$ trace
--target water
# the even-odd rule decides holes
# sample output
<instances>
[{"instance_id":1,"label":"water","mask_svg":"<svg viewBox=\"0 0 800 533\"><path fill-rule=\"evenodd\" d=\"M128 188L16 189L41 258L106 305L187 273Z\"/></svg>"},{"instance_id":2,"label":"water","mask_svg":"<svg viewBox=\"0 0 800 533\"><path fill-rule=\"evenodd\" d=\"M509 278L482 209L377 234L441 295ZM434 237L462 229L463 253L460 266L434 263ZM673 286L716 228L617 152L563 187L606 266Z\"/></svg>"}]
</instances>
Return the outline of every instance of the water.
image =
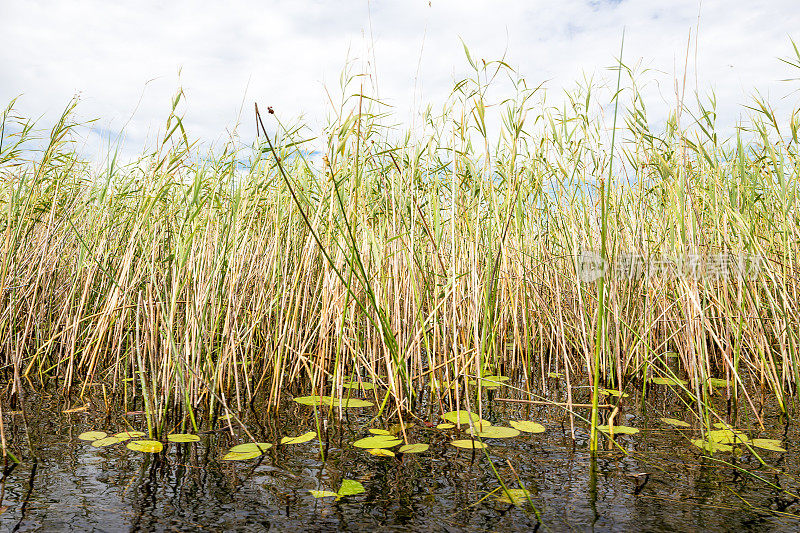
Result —
<instances>
[{"instance_id":1,"label":"water","mask_svg":"<svg viewBox=\"0 0 800 533\"><path fill-rule=\"evenodd\" d=\"M763 451L764 466L746 449L738 456L728 453L705 459L687 440L689 435L658 422L658 416L680 417L684 408L670 394L652 395L643 403L628 400L620 419L643 430L638 435L618 437L622 449L606 449L593 460L586 450L588 435L576 421L576 440L571 439L569 420L560 409L487 401L484 417L498 424L511 419L532 419L546 424L546 433L490 441L489 456L509 488L518 488L517 474L531 494L541 518L528 506L516 507L481 497L500 486L482 451L459 450L447 443L456 431L441 431L419 424L408 431L412 441L430 443L428 453L385 459L373 457L349 444L364 435L372 410L351 411L340 426L332 424L327 445L327 461L321 462L318 442L271 448L262 458L239 463L219 460L232 445L247 441L244 435L220 429L191 444L168 444L161 455L136 453L120 445L97 449L76 438L83 431L97 429L113 432L126 430L125 419L136 429L147 429L142 416L107 415L102 401L94 402L86 412L63 414L53 398L29 398L26 423L37 460L27 450L24 418L9 413L4 417L6 437L24 461L4 476L0 528L4 531L516 531L795 531L800 530L800 501L789 493L800 494L796 478L800 470L796 427L784 425L776 414L767 415L768 431L756 431L752 416L743 411L736 423L754 437L782 438L786 453ZM250 430L262 441L277 442L282 435L296 435L316 428L311 408L290 404L273 418L257 411L243 414ZM311 498L308 489L337 490L342 478L359 480L367 491L337 501ZM431 415L429 423L441 422Z\"/></svg>"}]
</instances>

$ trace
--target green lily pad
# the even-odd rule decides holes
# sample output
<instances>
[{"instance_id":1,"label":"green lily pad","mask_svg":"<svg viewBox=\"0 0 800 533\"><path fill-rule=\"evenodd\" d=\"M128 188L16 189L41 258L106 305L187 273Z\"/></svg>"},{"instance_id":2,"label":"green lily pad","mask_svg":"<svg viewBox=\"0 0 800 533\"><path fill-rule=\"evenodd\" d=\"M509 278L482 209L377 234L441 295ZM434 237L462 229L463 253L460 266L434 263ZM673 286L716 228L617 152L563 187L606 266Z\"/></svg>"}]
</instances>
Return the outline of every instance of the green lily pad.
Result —
<instances>
[{"instance_id":1,"label":"green lily pad","mask_svg":"<svg viewBox=\"0 0 800 533\"><path fill-rule=\"evenodd\" d=\"M510 421L509 423L513 428L523 432L532 433L541 433L545 431L545 427L538 423L531 421Z\"/></svg>"},{"instance_id":2,"label":"green lily pad","mask_svg":"<svg viewBox=\"0 0 800 533\"><path fill-rule=\"evenodd\" d=\"M272 447L272 443L266 443L262 442L256 443L250 442L252 443L245 443L233 446L229 451L236 453L251 453L256 452L261 454Z\"/></svg>"},{"instance_id":3,"label":"green lily pad","mask_svg":"<svg viewBox=\"0 0 800 533\"><path fill-rule=\"evenodd\" d=\"M100 431L87 431L89 432L84 432L78 435L78 439L88 441L96 441L104 438L108 436L106 432Z\"/></svg>"},{"instance_id":4,"label":"green lily pad","mask_svg":"<svg viewBox=\"0 0 800 533\"><path fill-rule=\"evenodd\" d=\"M500 502L521 506L529 502L528 498L531 496L530 492L524 489L509 489L507 490L501 489L502 495L497 497L496 500Z\"/></svg>"},{"instance_id":5,"label":"green lily pad","mask_svg":"<svg viewBox=\"0 0 800 533\"><path fill-rule=\"evenodd\" d=\"M336 406L340 406L343 408L361 408L372 407L374 404L371 402L366 400L355 398L344 398L333 404Z\"/></svg>"},{"instance_id":6,"label":"green lily pad","mask_svg":"<svg viewBox=\"0 0 800 533\"><path fill-rule=\"evenodd\" d=\"M483 449L488 447L488 445L484 443L477 441L469 439L464 439L460 440L454 440L449 443L454 446L459 448L474 449Z\"/></svg>"},{"instance_id":7,"label":"green lily pad","mask_svg":"<svg viewBox=\"0 0 800 533\"><path fill-rule=\"evenodd\" d=\"M127 443L126 447L134 451L149 453L157 453L161 452L163 448L163 444L161 442L153 440L135 440Z\"/></svg>"},{"instance_id":8,"label":"green lily pad","mask_svg":"<svg viewBox=\"0 0 800 533\"><path fill-rule=\"evenodd\" d=\"M190 434L179 433L175 433L167 436L167 440L174 443L185 443L196 442L200 440L200 438L198 435Z\"/></svg>"},{"instance_id":9,"label":"green lily pad","mask_svg":"<svg viewBox=\"0 0 800 533\"><path fill-rule=\"evenodd\" d=\"M549 378L556 379L562 378L564 377L562 373L558 372L548 372L548 374L547 374Z\"/></svg>"},{"instance_id":10,"label":"green lily pad","mask_svg":"<svg viewBox=\"0 0 800 533\"><path fill-rule=\"evenodd\" d=\"M118 438L121 442L133 438L137 438L144 437L146 434L140 431L124 431L115 434L114 437Z\"/></svg>"},{"instance_id":11,"label":"green lily pad","mask_svg":"<svg viewBox=\"0 0 800 533\"><path fill-rule=\"evenodd\" d=\"M436 428L442 430L451 429L455 427L455 424L449 423L441 423L436 426Z\"/></svg>"},{"instance_id":12,"label":"green lily pad","mask_svg":"<svg viewBox=\"0 0 800 533\"><path fill-rule=\"evenodd\" d=\"M776 439L768 439L758 438L752 440L751 443L754 446L764 449L772 451L781 452L787 452L781 445L781 441Z\"/></svg>"},{"instance_id":13,"label":"green lily pad","mask_svg":"<svg viewBox=\"0 0 800 533\"><path fill-rule=\"evenodd\" d=\"M342 483L337 494L337 499L347 496L351 496L363 493L365 490L362 484L358 481L345 479Z\"/></svg>"},{"instance_id":14,"label":"green lily pad","mask_svg":"<svg viewBox=\"0 0 800 533\"><path fill-rule=\"evenodd\" d=\"M121 440L113 436L109 436L104 438L93 441L91 445L95 447L103 447L115 444L122 442Z\"/></svg>"},{"instance_id":15,"label":"green lily pad","mask_svg":"<svg viewBox=\"0 0 800 533\"><path fill-rule=\"evenodd\" d=\"M654 377L650 379L650 383L661 385L678 386L679 384L685 386L689 383L684 380L679 379L675 379L668 377Z\"/></svg>"},{"instance_id":16,"label":"green lily pad","mask_svg":"<svg viewBox=\"0 0 800 533\"><path fill-rule=\"evenodd\" d=\"M350 382L348 383L343 383L342 387L348 389L367 390L371 390L375 387L374 383L368 382Z\"/></svg>"},{"instance_id":17,"label":"green lily pad","mask_svg":"<svg viewBox=\"0 0 800 533\"><path fill-rule=\"evenodd\" d=\"M390 435L377 435L379 436L366 437L353 442L353 446L360 448L390 448L402 443L403 441Z\"/></svg>"},{"instance_id":18,"label":"green lily pad","mask_svg":"<svg viewBox=\"0 0 800 533\"><path fill-rule=\"evenodd\" d=\"M325 404L329 406L333 403L333 398L329 396L324 396L315 395L309 396L295 397L293 401L302 405L312 406Z\"/></svg>"},{"instance_id":19,"label":"green lily pad","mask_svg":"<svg viewBox=\"0 0 800 533\"><path fill-rule=\"evenodd\" d=\"M719 429L706 432L706 436L707 440L723 444L732 444L744 442L749 442L749 438L745 434L736 432L729 429Z\"/></svg>"},{"instance_id":20,"label":"green lily pad","mask_svg":"<svg viewBox=\"0 0 800 533\"><path fill-rule=\"evenodd\" d=\"M415 444L407 444L400 447L398 451L400 453L423 453L429 449L429 445L424 443L417 443Z\"/></svg>"},{"instance_id":21,"label":"green lily pad","mask_svg":"<svg viewBox=\"0 0 800 533\"><path fill-rule=\"evenodd\" d=\"M717 442L700 439L691 439L691 442L696 446L700 448L704 451L709 453L720 452L729 452L733 450L732 446L724 444Z\"/></svg>"},{"instance_id":22,"label":"green lily pad","mask_svg":"<svg viewBox=\"0 0 800 533\"><path fill-rule=\"evenodd\" d=\"M334 492L323 490L310 490L309 488L309 493L315 498L336 497L339 495L338 494Z\"/></svg>"},{"instance_id":23,"label":"green lily pad","mask_svg":"<svg viewBox=\"0 0 800 533\"><path fill-rule=\"evenodd\" d=\"M299 444L311 441L318 436L316 431L311 431L295 437L283 437L280 442L282 444Z\"/></svg>"},{"instance_id":24,"label":"green lily pad","mask_svg":"<svg viewBox=\"0 0 800 533\"><path fill-rule=\"evenodd\" d=\"M615 389L611 389L599 388L598 390L599 394L608 396L608 395L616 397L623 397L621 398L629 397L629 393L621 392Z\"/></svg>"},{"instance_id":25,"label":"green lily pad","mask_svg":"<svg viewBox=\"0 0 800 533\"><path fill-rule=\"evenodd\" d=\"M504 382L509 380L509 378L505 376L490 375L488 376L483 376L481 380L481 386L488 388L497 388L501 386ZM468 381L470 385L476 385L479 381L476 379Z\"/></svg>"},{"instance_id":26,"label":"green lily pad","mask_svg":"<svg viewBox=\"0 0 800 533\"><path fill-rule=\"evenodd\" d=\"M512 438L520 435L520 431L511 427L495 426L491 426L482 429L477 435L482 438Z\"/></svg>"},{"instance_id":27,"label":"green lily pad","mask_svg":"<svg viewBox=\"0 0 800 533\"><path fill-rule=\"evenodd\" d=\"M241 452L236 452L230 451L222 457L222 460L231 461L250 460L261 456L263 454L257 451Z\"/></svg>"},{"instance_id":28,"label":"green lily pad","mask_svg":"<svg viewBox=\"0 0 800 533\"><path fill-rule=\"evenodd\" d=\"M391 450L379 448L372 448L367 450L367 452L374 456L383 457L395 457L395 453Z\"/></svg>"},{"instance_id":29,"label":"green lily pad","mask_svg":"<svg viewBox=\"0 0 800 533\"><path fill-rule=\"evenodd\" d=\"M383 429L370 428L368 431L374 435L393 435L390 431Z\"/></svg>"},{"instance_id":30,"label":"green lily pad","mask_svg":"<svg viewBox=\"0 0 800 533\"><path fill-rule=\"evenodd\" d=\"M690 424L682 420L670 418L662 417L664 418L660 418L661 421L669 425L671 425L677 427L690 427Z\"/></svg>"},{"instance_id":31,"label":"green lily pad","mask_svg":"<svg viewBox=\"0 0 800 533\"><path fill-rule=\"evenodd\" d=\"M454 411L448 412L442 415L442 419L455 424L469 424L470 418L473 422L477 422L481 420L480 416L474 413L463 410L458 411Z\"/></svg>"},{"instance_id":32,"label":"green lily pad","mask_svg":"<svg viewBox=\"0 0 800 533\"><path fill-rule=\"evenodd\" d=\"M713 378L713 377L707 379L707 383L714 387L724 388L728 386L728 382L726 379L718 378Z\"/></svg>"},{"instance_id":33,"label":"green lily pad","mask_svg":"<svg viewBox=\"0 0 800 533\"><path fill-rule=\"evenodd\" d=\"M630 435L639 433L639 429L637 428L621 425L614 425L613 428L613 434L617 435L621 434ZM602 426L597 426L597 429L605 433L610 433L609 428L606 424Z\"/></svg>"}]
</instances>

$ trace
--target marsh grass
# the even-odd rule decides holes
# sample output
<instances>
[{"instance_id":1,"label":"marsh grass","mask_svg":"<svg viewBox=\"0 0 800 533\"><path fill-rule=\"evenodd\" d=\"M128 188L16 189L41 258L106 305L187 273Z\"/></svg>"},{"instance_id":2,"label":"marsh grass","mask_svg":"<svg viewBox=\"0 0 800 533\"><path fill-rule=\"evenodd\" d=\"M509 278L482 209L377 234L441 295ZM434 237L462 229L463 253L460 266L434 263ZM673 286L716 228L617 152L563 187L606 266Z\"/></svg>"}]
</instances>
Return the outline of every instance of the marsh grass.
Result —
<instances>
[{"instance_id":1,"label":"marsh grass","mask_svg":"<svg viewBox=\"0 0 800 533\"><path fill-rule=\"evenodd\" d=\"M102 170L81 156L76 140L80 133L72 101L48 135L43 136L9 104L3 113L0 152L0 206L3 255L0 272L0 354L11 397L50 383L74 395L97 383L146 409L150 436L164 434L167 412L187 430L259 400L274 408L289 395L351 396L350 380L378 384L364 393L388 415L413 412L423 392L439 410L482 410L482 376L517 376L521 394L538 394L552 372L562 372L568 385L594 383L592 427L597 427L597 388L646 388L649 377L685 377L688 385L674 385L708 427L716 419L708 406L712 394L749 398L762 387L785 412L798 384L798 227L797 202L799 110L785 132L767 102L756 98L748 110L751 120L726 142L717 136L714 98L679 104L662 129L650 124L639 87L640 73L619 62L621 89L612 94L591 80L579 85L557 107L502 61L480 62L467 55L472 75L458 82L438 113L429 107L419 129L402 131L389 107L364 91L357 76L343 76L341 99L322 138L309 141L302 125L288 125L272 114L259 114L259 136L249 149L230 143L203 154L184 129L178 92L159 142L134 162L121 164L113 153ZM652 261L669 256L680 263L696 255L760 256L760 269L748 277L691 276L681 272L602 277L601 287L579 279L580 251L601 249L610 264L627 253ZM619 105L620 126L609 133L602 110L613 98ZM730 385L722 390L705 386L709 378L725 378ZM470 378L478 383L474 394L464 394ZM495 96L491 89L500 82L508 94ZM324 145L321 159L308 149Z\"/></svg>"}]
</instances>

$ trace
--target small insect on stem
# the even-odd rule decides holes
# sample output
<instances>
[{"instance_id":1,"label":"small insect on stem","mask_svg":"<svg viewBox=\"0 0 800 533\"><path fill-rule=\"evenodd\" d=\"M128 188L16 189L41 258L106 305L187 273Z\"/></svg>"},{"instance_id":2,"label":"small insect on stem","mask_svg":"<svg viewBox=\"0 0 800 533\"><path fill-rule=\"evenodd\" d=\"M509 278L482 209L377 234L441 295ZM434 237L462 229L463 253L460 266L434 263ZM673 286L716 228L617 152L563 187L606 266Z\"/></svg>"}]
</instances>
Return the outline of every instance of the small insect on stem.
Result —
<instances>
[{"instance_id":1,"label":"small insect on stem","mask_svg":"<svg viewBox=\"0 0 800 533\"><path fill-rule=\"evenodd\" d=\"M269 105L267 109L269 114L274 114L274 111L272 107L270 106Z\"/></svg>"}]
</instances>

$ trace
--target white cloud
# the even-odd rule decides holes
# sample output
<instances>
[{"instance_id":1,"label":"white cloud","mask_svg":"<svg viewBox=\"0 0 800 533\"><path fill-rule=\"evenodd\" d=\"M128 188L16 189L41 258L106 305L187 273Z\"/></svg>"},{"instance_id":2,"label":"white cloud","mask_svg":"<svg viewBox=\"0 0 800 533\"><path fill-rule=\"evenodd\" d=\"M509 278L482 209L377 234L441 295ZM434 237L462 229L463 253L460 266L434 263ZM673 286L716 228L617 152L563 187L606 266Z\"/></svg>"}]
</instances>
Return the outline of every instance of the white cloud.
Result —
<instances>
[{"instance_id":1,"label":"white cloud","mask_svg":"<svg viewBox=\"0 0 800 533\"><path fill-rule=\"evenodd\" d=\"M304 114L314 128L323 125L328 105L323 84L335 90L349 50L359 69L372 69L371 52L376 60L380 96L397 106L400 118L409 120L416 79L424 101L440 103L451 88L453 78L468 72L459 36L478 58L498 59L507 48L509 61L534 85L547 79L551 95L574 84L586 71L604 75L618 53L622 27L626 27L625 62L632 65L637 59L662 73L649 93L648 106L656 116L674 102L673 75L682 73L689 31L694 33L699 5L696 1L655 2L635 1L476 1L411 0L404 2L373 1L195 2L5 1L0 11L0 105L22 92L19 108L24 114L54 119L74 93L82 93L81 117L100 117L99 126L116 131L126 123L127 147L135 151L164 124L175 89L182 84L187 95L186 121L190 134L210 142L225 137L244 101L244 135L252 134L251 101L273 106L285 119ZM797 87L778 81L793 74L777 58L791 55L790 35L800 42L800 13L794 0L777 0L766 3L707 1L702 4L697 59L697 85L701 93L715 89L722 125L734 125L749 95L758 89L783 111L797 105L797 98L781 99ZM688 91L695 90L694 44L689 59Z\"/></svg>"}]
</instances>

